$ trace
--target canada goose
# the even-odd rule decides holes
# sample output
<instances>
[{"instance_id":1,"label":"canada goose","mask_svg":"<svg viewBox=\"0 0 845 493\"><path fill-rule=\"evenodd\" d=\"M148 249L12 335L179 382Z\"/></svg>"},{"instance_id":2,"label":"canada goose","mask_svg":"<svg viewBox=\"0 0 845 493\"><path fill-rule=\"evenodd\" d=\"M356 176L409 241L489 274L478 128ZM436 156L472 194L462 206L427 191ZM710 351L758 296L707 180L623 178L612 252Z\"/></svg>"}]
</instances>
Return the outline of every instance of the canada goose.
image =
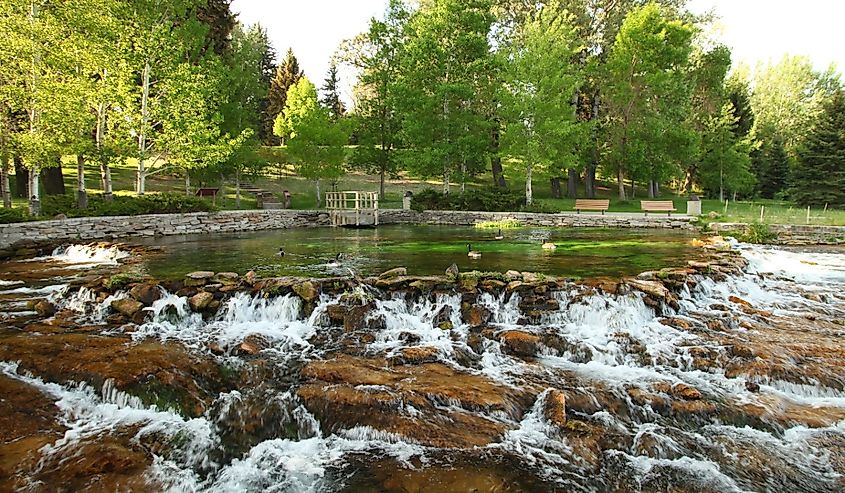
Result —
<instances>
[{"instance_id":1,"label":"canada goose","mask_svg":"<svg viewBox=\"0 0 845 493\"><path fill-rule=\"evenodd\" d=\"M327 265L332 267L336 267L340 266L342 262L345 258L345 255L342 253L338 253Z\"/></svg>"},{"instance_id":2,"label":"canada goose","mask_svg":"<svg viewBox=\"0 0 845 493\"><path fill-rule=\"evenodd\" d=\"M493 238L496 240L503 240L504 238L501 228L498 231L497 235Z\"/></svg>"},{"instance_id":3,"label":"canada goose","mask_svg":"<svg viewBox=\"0 0 845 493\"><path fill-rule=\"evenodd\" d=\"M472 250L471 244L467 244L467 249L468 251L467 256L470 258L474 259L478 259L482 256L481 252L476 251Z\"/></svg>"},{"instance_id":4,"label":"canada goose","mask_svg":"<svg viewBox=\"0 0 845 493\"><path fill-rule=\"evenodd\" d=\"M283 247L280 247L278 252L277 255L281 257L285 256L285 252Z\"/></svg>"},{"instance_id":5,"label":"canada goose","mask_svg":"<svg viewBox=\"0 0 845 493\"><path fill-rule=\"evenodd\" d=\"M556 244L546 239L547 240L542 240L542 248L545 250L555 250L556 248Z\"/></svg>"}]
</instances>

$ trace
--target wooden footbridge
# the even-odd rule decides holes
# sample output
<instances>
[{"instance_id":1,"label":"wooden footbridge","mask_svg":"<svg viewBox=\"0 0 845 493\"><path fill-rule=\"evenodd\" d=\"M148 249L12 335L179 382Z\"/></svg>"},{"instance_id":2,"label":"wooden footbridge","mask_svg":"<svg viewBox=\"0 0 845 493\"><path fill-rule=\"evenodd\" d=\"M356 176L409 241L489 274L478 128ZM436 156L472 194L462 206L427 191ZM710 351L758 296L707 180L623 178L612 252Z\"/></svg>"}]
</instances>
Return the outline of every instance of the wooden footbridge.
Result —
<instances>
[{"instance_id":1,"label":"wooden footbridge","mask_svg":"<svg viewBox=\"0 0 845 493\"><path fill-rule=\"evenodd\" d=\"M379 219L379 194L375 192L351 191L342 191L340 192L329 192L325 193L326 201L326 206L333 226L356 227L374 227L378 225Z\"/></svg>"}]
</instances>

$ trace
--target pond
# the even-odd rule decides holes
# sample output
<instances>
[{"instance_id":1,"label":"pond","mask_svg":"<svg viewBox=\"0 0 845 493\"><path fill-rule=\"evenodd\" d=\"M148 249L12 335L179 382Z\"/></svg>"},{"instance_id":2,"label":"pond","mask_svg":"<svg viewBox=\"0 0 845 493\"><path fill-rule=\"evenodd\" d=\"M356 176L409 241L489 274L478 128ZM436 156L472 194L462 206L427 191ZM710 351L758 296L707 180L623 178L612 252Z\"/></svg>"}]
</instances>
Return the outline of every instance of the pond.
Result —
<instances>
[{"instance_id":1,"label":"pond","mask_svg":"<svg viewBox=\"0 0 845 493\"><path fill-rule=\"evenodd\" d=\"M397 266L407 267L410 275L442 274L453 262L463 271L473 270L503 272L511 269L578 278L633 275L649 270L670 266L683 266L693 250L689 243L692 233L675 231L525 228L504 230L504 240L495 241L496 230L449 226L423 226L393 225L370 229L318 228L235 234L165 237L146 240L144 244L164 247L166 254L147 261L148 273L157 278L176 278L194 270L247 272L251 269L264 276L281 275L324 277L349 274L349 269L362 276L374 275ZM467 255L468 245L482 254L481 259L470 259ZM557 248L553 251L543 250L542 243L545 239L554 242ZM343 261L335 261L336 254L343 254ZM284 248L285 256L277 255L280 248Z\"/></svg>"}]
</instances>

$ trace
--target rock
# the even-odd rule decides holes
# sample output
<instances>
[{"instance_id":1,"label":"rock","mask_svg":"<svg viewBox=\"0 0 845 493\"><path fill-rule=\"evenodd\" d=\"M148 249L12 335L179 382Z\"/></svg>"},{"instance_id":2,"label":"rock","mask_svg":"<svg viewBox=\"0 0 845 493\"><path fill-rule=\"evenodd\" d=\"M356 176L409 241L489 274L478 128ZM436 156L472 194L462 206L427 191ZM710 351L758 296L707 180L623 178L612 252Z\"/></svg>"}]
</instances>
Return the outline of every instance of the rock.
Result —
<instances>
[{"instance_id":1,"label":"rock","mask_svg":"<svg viewBox=\"0 0 845 493\"><path fill-rule=\"evenodd\" d=\"M253 286L256 282L258 279L256 273L253 271L249 271L244 275L243 279L248 285Z\"/></svg>"},{"instance_id":2,"label":"rock","mask_svg":"<svg viewBox=\"0 0 845 493\"><path fill-rule=\"evenodd\" d=\"M513 281L520 280L522 279L522 275L523 274L518 271L514 270L508 270L505 274L505 279L510 282Z\"/></svg>"},{"instance_id":3,"label":"rock","mask_svg":"<svg viewBox=\"0 0 845 493\"><path fill-rule=\"evenodd\" d=\"M456 278L461 274L457 265L453 263L446 269L445 273L447 277L454 277Z\"/></svg>"},{"instance_id":4,"label":"rock","mask_svg":"<svg viewBox=\"0 0 845 493\"><path fill-rule=\"evenodd\" d=\"M506 287L506 291L510 292L514 291L524 285L524 283L520 280L515 280L510 282L509 282Z\"/></svg>"},{"instance_id":5,"label":"rock","mask_svg":"<svg viewBox=\"0 0 845 493\"><path fill-rule=\"evenodd\" d=\"M660 299L666 299L670 294L668 289L659 281L651 281L636 279L626 279L624 283L650 296Z\"/></svg>"},{"instance_id":6,"label":"rock","mask_svg":"<svg viewBox=\"0 0 845 493\"><path fill-rule=\"evenodd\" d=\"M672 402L671 409L674 414L683 414L706 415L715 413L717 409L715 404L703 400L683 401L676 401L678 400Z\"/></svg>"},{"instance_id":7,"label":"rock","mask_svg":"<svg viewBox=\"0 0 845 493\"><path fill-rule=\"evenodd\" d=\"M225 349L217 342L212 342L207 345L208 350L212 353L219 356L225 354Z\"/></svg>"},{"instance_id":8,"label":"rock","mask_svg":"<svg viewBox=\"0 0 845 493\"><path fill-rule=\"evenodd\" d=\"M256 355L261 351L270 347L270 342L263 336L259 334L250 334L237 346L236 352L241 355Z\"/></svg>"},{"instance_id":9,"label":"rock","mask_svg":"<svg viewBox=\"0 0 845 493\"><path fill-rule=\"evenodd\" d=\"M347 312L348 312L349 307L344 305L338 304L332 304L326 306L326 314L329 319L330 323L334 326L342 326Z\"/></svg>"},{"instance_id":10,"label":"rock","mask_svg":"<svg viewBox=\"0 0 845 493\"><path fill-rule=\"evenodd\" d=\"M138 312L144 308L143 303L129 298L125 298L123 299L113 300L110 305L113 310L127 317L131 318Z\"/></svg>"},{"instance_id":11,"label":"rock","mask_svg":"<svg viewBox=\"0 0 845 493\"><path fill-rule=\"evenodd\" d=\"M222 272L216 274L213 279L214 282L228 286L233 285L238 283L239 279L239 275L234 272Z\"/></svg>"},{"instance_id":12,"label":"rock","mask_svg":"<svg viewBox=\"0 0 845 493\"><path fill-rule=\"evenodd\" d=\"M748 381L746 381L745 386L747 391L754 393L759 392L760 388L760 385L754 382Z\"/></svg>"},{"instance_id":13,"label":"rock","mask_svg":"<svg viewBox=\"0 0 845 493\"><path fill-rule=\"evenodd\" d=\"M547 420L559 427L563 427L566 423L566 395L561 391L553 388L546 396L544 408L544 415Z\"/></svg>"},{"instance_id":14,"label":"rock","mask_svg":"<svg viewBox=\"0 0 845 493\"><path fill-rule=\"evenodd\" d=\"M437 361L439 352L438 348L434 347L425 346L423 347L413 347L403 348L399 350L399 354L390 358L390 362L394 364L402 364L415 365L425 363L432 363Z\"/></svg>"},{"instance_id":15,"label":"rock","mask_svg":"<svg viewBox=\"0 0 845 493\"><path fill-rule=\"evenodd\" d=\"M148 284L138 284L132 287L128 294L133 298L148 307L161 298L162 294L161 288L158 285L146 283Z\"/></svg>"},{"instance_id":16,"label":"rock","mask_svg":"<svg viewBox=\"0 0 845 493\"><path fill-rule=\"evenodd\" d=\"M462 315L463 321L472 327L478 327L488 322L491 316L491 312L486 308L480 305L471 305L462 310Z\"/></svg>"},{"instance_id":17,"label":"rock","mask_svg":"<svg viewBox=\"0 0 845 493\"><path fill-rule=\"evenodd\" d=\"M349 307L344 316L343 323L344 330L348 332L353 331L361 330L367 327L367 323L369 315L375 307L371 302L365 305Z\"/></svg>"},{"instance_id":18,"label":"rock","mask_svg":"<svg viewBox=\"0 0 845 493\"><path fill-rule=\"evenodd\" d=\"M380 279L391 279L403 276L407 276L407 269L403 267L398 267L384 272L377 277Z\"/></svg>"},{"instance_id":19,"label":"rock","mask_svg":"<svg viewBox=\"0 0 845 493\"><path fill-rule=\"evenodd\" d=\"M408 344L415 344L421 341L420 337L416 334L411 332L403 331L398 336L399 340L404 342Z\"/></svg>"},{"instance_id":20,"label":"rock","mask_svg":"<svg viewBox=\"0 0 845 493\"><path fill-rule=\"evenodd\" d=\"M49 301L45 300L41 300L34 303L33 309L37 312L39 316L44 317L51 317L56 314L57 308L54 304Z\"/></svg>"},{"instance_id":21,"label":"rock","mask_svg":"<svg viewBox=\"0 0 845 493\"><path fill-rule=\"evenodd\" d=\"M511 330L499 334L499 340L502 344L506 353L516 356L525 357L530 357L535 355L537 351L537 344L541 338L536 335L521 331Z\"/></svg>"},{"instance_id":22,"label":"rock","mask_svg":"<svg viewBox=\"0 0 845 493\"><path fill-rule=\"evenodd\" d=\"M318 298L319 294L317 288L313 282L309 281L304 281L293 285L292 290L306 302L312 302Z\"/></svg>"},{"instance_id":23,"label":"rock","mask_svg":"<svg viewBox=\"0 0 845 493\"><path fill-rule=\"evenodd\" d=\"M744 307L753 308L753 307L750 302L747 301L735 296L729 296L728 300L732 303L734 303L740 305Z\"/></svg>"},{"instance_id":24,"label":"rock","mask_svg":"<svg viewBox=\"0 0 845 493\"><path fill-rule=\"evenodd\" d=\"M535 283L540 281L540 277L537 273L529 272L523 272L522 275L522 281L525 283Z\"/></svg>"},{"instance_id":25,"label":"rock","mask_svg":"<svg viewBox=\"0 0 845 493\"><path fill-rule=\"evenodd\" d=\"M66 220L67 218L67 216L65 214L61 213L57 214L52 218L55 220Z\"/></svg>"},{"instance_id":26,"label":"rock","mask_svg":"<svg viewBox=\"0 0 845 493\"><path fill-rule=\"evenodd\" d=\"M214 277L215 273L210 271L198 271L187 274L184 284L188 287L197 287L205 285L209 280Z\"/></svg>"},{"instance_id":27,"label":"rock","mask_svg":"<svg viewBox=\"0 0 845 493\"><path fill-rule=\"evenodd\" d=\"M202 291L196 294L189 299L189 305L193 311L198 312L205 310L214 299L214 295L211 293Z\"/></svg>"},{"instance_id":28,"label":"rock","mask_svg":"<svg viewBox=\"0 0 845 493\"><path fill-rule=\"evenodd\" d=\"M671 392L673 396L679 397L686 400L700 400L702 396L701 392L694 388L682 383L677 383L672 387Z\"/></svg>"},{"instance_id":29,"label":"rock","mask_svg":"<svg viewBox=\"0 0 845 493\"><path fill-rule=\"evenodd\" d=\"M497 279L484 279L480 284L482 289L486 291L495 293L499 292L508 285L506 283Z\"/></svg>"},{"instance_id":30,"label":"rock","mask_svg":"<svg viewBox=\"0 0 845 493\"><path fill-rule=\"evenodd\" d=\"M444 305L435 315L432 320L432 326L440 328L444 330L451 330L453 326L451 319L453 312L453 308L449 305Z\"/></svg>"}]
</instances>

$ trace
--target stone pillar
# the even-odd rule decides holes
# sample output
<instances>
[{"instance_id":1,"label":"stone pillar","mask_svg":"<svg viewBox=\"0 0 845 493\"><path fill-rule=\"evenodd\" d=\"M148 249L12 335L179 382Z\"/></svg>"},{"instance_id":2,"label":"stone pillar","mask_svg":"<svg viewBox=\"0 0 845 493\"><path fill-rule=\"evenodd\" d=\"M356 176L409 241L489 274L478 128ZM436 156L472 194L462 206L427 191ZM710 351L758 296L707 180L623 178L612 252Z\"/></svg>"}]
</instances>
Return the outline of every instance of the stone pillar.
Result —
<instances>
[{"instance_id":1,"label":"stone pillar","mask_svg":"<svg viewBox=\"0 0 845 493\"><path fill-rule=\"evenodd\" d=\"M687 202L687 215L692 216L700 216L702 212L702 203L697 195L692 194Z\"/></svg>"},{"instance_id":2,"label":"stone pillar","mask_svg":"<svg viewBox=\"0 0 845 493\"><path fill-rule=\"evenodd\" d=\"M409 210L411 209L411 205L413 194L411 191L406 191L403 197L403 210Z\"/></svg>"}]
</instances>

